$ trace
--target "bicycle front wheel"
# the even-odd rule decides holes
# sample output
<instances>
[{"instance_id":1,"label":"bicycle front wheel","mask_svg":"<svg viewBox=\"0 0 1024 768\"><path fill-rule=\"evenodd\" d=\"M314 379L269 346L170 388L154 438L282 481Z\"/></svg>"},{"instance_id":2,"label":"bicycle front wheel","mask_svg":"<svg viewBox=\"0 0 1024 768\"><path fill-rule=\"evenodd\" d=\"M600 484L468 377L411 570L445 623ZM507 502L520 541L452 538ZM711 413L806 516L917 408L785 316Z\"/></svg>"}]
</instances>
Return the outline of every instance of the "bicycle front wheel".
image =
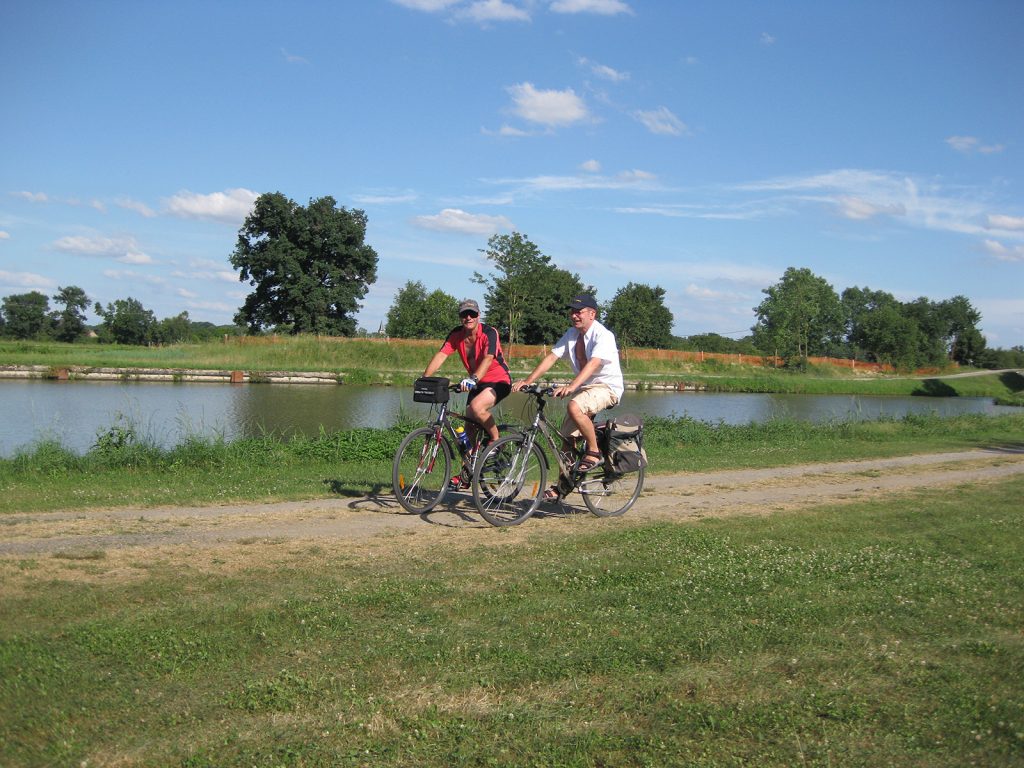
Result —
<instances>
[{"instance_id":1,"label":"bicycle front wheel","mask_svg":"<svg viewBox=\"0 0 1024 768\"><path fill-rule=\"evenodd\" d=\"M393 491L400 505L409 512L422 514L431 511L444 497L449 485L452 459L449 446L438 430L432 427L424 427L415 430L405 437L394 457L392 476Z\"/></svg>"},{"instance_id":2,"label":"bicycle front wheel","mask_svg":"<svg viewBox=\"0 0 1024 768\"><path fill-rule=\"evenodd\" d=\"M645 473L645 469L641 468L635 472L621 474L599 471L588 477L580 483L579 491L588 510L595 515L601 517L620 516L632 507L642 491Z\"/></svg>"},{"instance_id":3,"label":"bicycle front wheel","mask_svg":"<svg viewBox=\"0 0 1024 768\"><path fill-rule=\"evenodd\" d=\"M531 516L539 504L545 485L547 466L543 452L534 444L528 451L526 438L521 435L511 435L499 439L488 447L477 462L473 479L473 500L484 520L495 526L509 526L521 523Z\"/></svg>"}]
</instances>

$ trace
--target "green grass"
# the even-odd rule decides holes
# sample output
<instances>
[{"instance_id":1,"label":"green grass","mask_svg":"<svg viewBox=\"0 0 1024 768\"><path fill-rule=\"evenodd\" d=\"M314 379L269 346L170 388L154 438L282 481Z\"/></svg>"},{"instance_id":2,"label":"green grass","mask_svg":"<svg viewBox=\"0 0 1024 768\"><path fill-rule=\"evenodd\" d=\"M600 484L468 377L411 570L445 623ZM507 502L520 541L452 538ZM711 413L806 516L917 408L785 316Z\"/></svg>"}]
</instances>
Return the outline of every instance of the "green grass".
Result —
<instances>
[{"instance_id":1,"label":"green grass","mask_svg":"<svg viewBox=\"0 0 1024 768\"><path fill-rule=\"evenodd\" d=\"M72 453L57 443L46 441L27 447L10 459L0 459L0 514L63 509L171 504L201 504L356 496L390 491L391 459L410 423L386 430L360 429L309 436L272 436L234 441L191 437L172 449L163 449L140 437L129 424L112 427L85 456ZM708 424L688 418L650 418L645 425L645 445L653 472L682 472L734 467L766 467L818 461L868 458L992 446L1024 445L1024 413L995 416L971 414L947 418L919 414L890 420L817 424L788 420L746 425Z\"/></svg>"},{"instance_id":2,"label":"green grass","mask_svg":"<svg viewBox=\"0 0 1024 768\"><path fill-rule=\"evenodd\" d=\"M1005 766L1024 764L1024 578L1019 555L1024 549L1024 478L788 514L677 525L595 520L584 529L515 539L517 532L490 530L448 535L455 547L394 547L374 557L333 554L320 548L288 550L274 565L254 557L240 570L199 569L187 561L137 563L141 576L125 580L102 558L71 565L88 570L88 580L52 576L47 558L6 562L0 588L0 749L4 766L567 766Z\"/></svg>"},{"instance_id":3,"label":"green grass","mask_svg":"<svg viewBox=\"0 0 1024 768\"><path fill-rule=\"evenodd\" d=\"M150 347L77 343L0 341L0 365L45 365L54 368L74 366L128 368L146 367L250 371L257 376L266 371L313 371L340 374L348 384L409 383L422 371L439 342L415 342L302 336L294 337L231 337L227 341ZM622 365L626 379L647 383L684 381L699 384L715 391L832 394L976 396L1008 399L1013 403L1024 389L1024 376L1017 374L994 374L965 378L938 377L925 380L905 376L877 377L854 377L850 369L827 366L812 366L805 374L745 365L731 365L715 359L701 364L659 360L640 360L626 354ZM540 357L509 360L514 376L526 376ZM561 364L551 371L553 376L566 374Z\"/></svg>"}]
</instances>

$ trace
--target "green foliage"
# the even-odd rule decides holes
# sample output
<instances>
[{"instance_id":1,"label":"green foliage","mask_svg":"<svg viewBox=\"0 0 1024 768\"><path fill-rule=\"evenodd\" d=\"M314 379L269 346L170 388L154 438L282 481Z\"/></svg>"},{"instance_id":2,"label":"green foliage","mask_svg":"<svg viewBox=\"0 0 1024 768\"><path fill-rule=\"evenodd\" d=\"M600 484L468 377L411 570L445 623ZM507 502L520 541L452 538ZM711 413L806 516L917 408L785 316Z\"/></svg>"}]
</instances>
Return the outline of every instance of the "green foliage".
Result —
<instances>
[{"instance_id":1,"label":"green foliage","mask_svg":"<svg viewBox=\"0 0 1024 768\"><path fill-rule=\"evenodd\" d=\"M79 338L85 332L85 311L88 307L90 301L83 289L77 286L59 287L58 293L52 297L56 303L63 306L62 310L54 315L54 336L58 341L72 342Z\"/></svg>"},{"instance_id":2,"label":"green foliage","mask_svg":"<svg viewBox=\"0 0 1024 768\"><path fill-rule=\"evenodd\" d=\"M664 304L665 290L659 286L652 286L630 282L616 293L606 309L604 324L613 331L620 346L662 349L669 348L672 342L671 330L674 320L672 313Z\"/></svg>"},{"instance_id":3,"label":"green foliage","mask_svg":"<svg viewBox=\"0 0 1024 768\"><path fill-rule=\"evenodd\" d=\"M459 300L437 289L428 294L425 285L419 281L409 281L398 292L387 314L386 331L388 336L397 338L444 339L452 329L458 325L458 312Z\"/></svg>"},{"instance_id":4,"label":"green foliage","mask_svg":"<svg viewBox=\"0 0 1024 768\"><path fill-rule=\"evenodd\" d=\"M235 317L237 323L247 325L253 333L269 327L287 330L293 334L304 333L351 336L356 332L355 316L370 284L376 280L377 252L364 242L368 218L362 210L337 207L334 198L329 196L310 200L308 207L299 206L280 192L262 194L240 230L231 263L240 273L240 279L255 287Z\"/></svg>"},{"instance_id":5,"label":"green foliage","mask_svg":"<svg viewBox=\"0 0 1024 768\"><path fill-rule=\"evenodd\" d=\"M752 336L748 336L735 340L716 333L694 334L687 337L672 337L671 348L677 350L754 355L762 353L754 346Z\"/></svg>"},{"instance_id":6,"label":"green foliage","mask_svg":"<svg viewBox=\"0 0 1024 768\"><path fill-rule=\"evenodd\" d=\"M525 235L515 232L510 235L493 235L488 242L488 248L482 251L494 265L497 272L487 277L476 271L473 281L486 287L486 322L496 327L500 335L509 344L553 344L569 326L566 309L573 296L585 290L593 294L593 288L583 285L578 275L558 268Z\"/></svg>"},{"instance_id":7,"label":"green foliage","mask_svg":"<svg viewBox=\"0 0 1024 768\"><path fill-rule=\"evenodd\" d=\"M154 341L158 322L153 312L147 309L136 299L129 297L125 299L118 299L104 308L97 302L94 309L95 313L104 319L99 331L100 341L131 345L144 345Z\"/></svg>"},{"instance_id":8,"label":"green foliage","mask_svg":"<svg viewBox=\"0 0 1024 768\"><path fill-rule=\"evenodd\" d=\"M844 333L844 314L838 295L824 279L815 275L809 269L789 267L780 282L764 290L766 297L756 309L757 319L754 329L754 344L767 354L777 354L788 361L811 356L826 356L841 343Z\"/></svg>"},{"instance_id":9,"label":"green foliage","mask_svg":"<svg viewBox=\"0 0 1024 768\"><path fill-rule=\"evenodd\" d=\"M3 328L6 335L19 339L30 339L45 338L50 331L49 300L45 295L37 291L32 291L28 293L10 295L3 298L2 303L2 313L5 322Z\"/></svg>"}]
</instances>

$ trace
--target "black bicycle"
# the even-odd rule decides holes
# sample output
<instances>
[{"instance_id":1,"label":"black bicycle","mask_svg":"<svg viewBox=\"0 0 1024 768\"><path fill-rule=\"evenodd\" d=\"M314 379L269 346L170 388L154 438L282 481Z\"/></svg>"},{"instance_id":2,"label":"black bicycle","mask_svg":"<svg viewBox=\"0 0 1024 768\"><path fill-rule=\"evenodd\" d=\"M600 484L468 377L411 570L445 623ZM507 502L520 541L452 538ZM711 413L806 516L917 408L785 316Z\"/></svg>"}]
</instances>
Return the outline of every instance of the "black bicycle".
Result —
<instances>
[{"instance_id":1,"label":"black bicycle","mask_svg":"<svg viewBox=\"0 0 1024 768\"><path fill-rule=\"evenodd\" d=\"M560 500L575 490L580 493L588 510L595 515L603 517L622 515L634 504L642 491L645 474L644 467L625 473L616 472L608 460L598 468L580 472L579 467L584 458L585 442L569 451L560 450L561 439L545 416L546 398L553 396L553 387L540 387L534 384L524 387L519 391L533 396L537 404L533 422L519 433L503 437L489 445L476 462L472 483L474 503L483 518L496 527L520 524L531 516L544 498L550 461L541 446L545 443L549 454L554 457L559 471L558 494Z\"/></svg>"},{"instance_id":2,"label":"black bicycle","mask_svg":"<svg viewBox=\"0 0 1024 768\"><path fill-rule=\"evenodd\" d=\"M406 511L422 514L430 511L443 500L450 490L470 490L475 462L481 454L481 446L487 435L484 426L465 414L452 410L449 405L450 393L460 391L459 385L450 385L447 378L418 379L414 389L414 401L428 402L437 407L436 415L429 425L413 430L402 441L394 457L392 471L392 487L398 502ZM470 442L468 436L460 439L460 433L467 435L469 425L476 426L474 439ZM453 475L456 457L458 461L458 471Z\"/></svg>"}]
</instances>

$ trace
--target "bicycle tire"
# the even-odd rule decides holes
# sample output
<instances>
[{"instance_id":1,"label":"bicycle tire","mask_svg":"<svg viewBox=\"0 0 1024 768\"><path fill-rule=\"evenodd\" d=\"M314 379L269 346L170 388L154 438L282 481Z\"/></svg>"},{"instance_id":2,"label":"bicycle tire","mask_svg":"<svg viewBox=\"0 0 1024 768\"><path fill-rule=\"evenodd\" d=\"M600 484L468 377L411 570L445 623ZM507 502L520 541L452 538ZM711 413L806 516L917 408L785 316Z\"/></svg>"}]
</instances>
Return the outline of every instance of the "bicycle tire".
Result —
<instances>
[{"instance_id":1,"label":"bicycle tire","mask_svg":"<svg viewBox=\"0 0 1024 768\"><path fill-rule=\"evenodd\" d=\"M487 522L497 527L517 525L529 518L539 505L545 486L547 471L546 457L536 444L526 453L526 438L521 435L511 435L502 438L489 445L478 461L474 473L472 486L474 502L478 511Z\"/></svg>"},{"instance_id":2,"label":"bicycle tire","mask_svg":"<svg viewBox=\"0 0 1024 768\"><path fill-rule=\"evenodd\" d=\"M645 474L645 469L641 467L638 471L624 474L613 473L603 470L593 473L581 482L578 488L589 511L597 517L609 517L620 516L633 506L642 491Z\"/></svg>"},{"instance_id":3,"label":"bicycle tire","mask_svg":"<svg viewBox=\"0 0 1024 768\"><path fill-rule=\"evenodd\" d=\"M392 471L392 487L399 504L408 512L422 514L430 511L445 498L449 485L452 459L449 445L434 427L422 427L411 432L403 440L395 454Z\"/></svg>"}]
</instances>

